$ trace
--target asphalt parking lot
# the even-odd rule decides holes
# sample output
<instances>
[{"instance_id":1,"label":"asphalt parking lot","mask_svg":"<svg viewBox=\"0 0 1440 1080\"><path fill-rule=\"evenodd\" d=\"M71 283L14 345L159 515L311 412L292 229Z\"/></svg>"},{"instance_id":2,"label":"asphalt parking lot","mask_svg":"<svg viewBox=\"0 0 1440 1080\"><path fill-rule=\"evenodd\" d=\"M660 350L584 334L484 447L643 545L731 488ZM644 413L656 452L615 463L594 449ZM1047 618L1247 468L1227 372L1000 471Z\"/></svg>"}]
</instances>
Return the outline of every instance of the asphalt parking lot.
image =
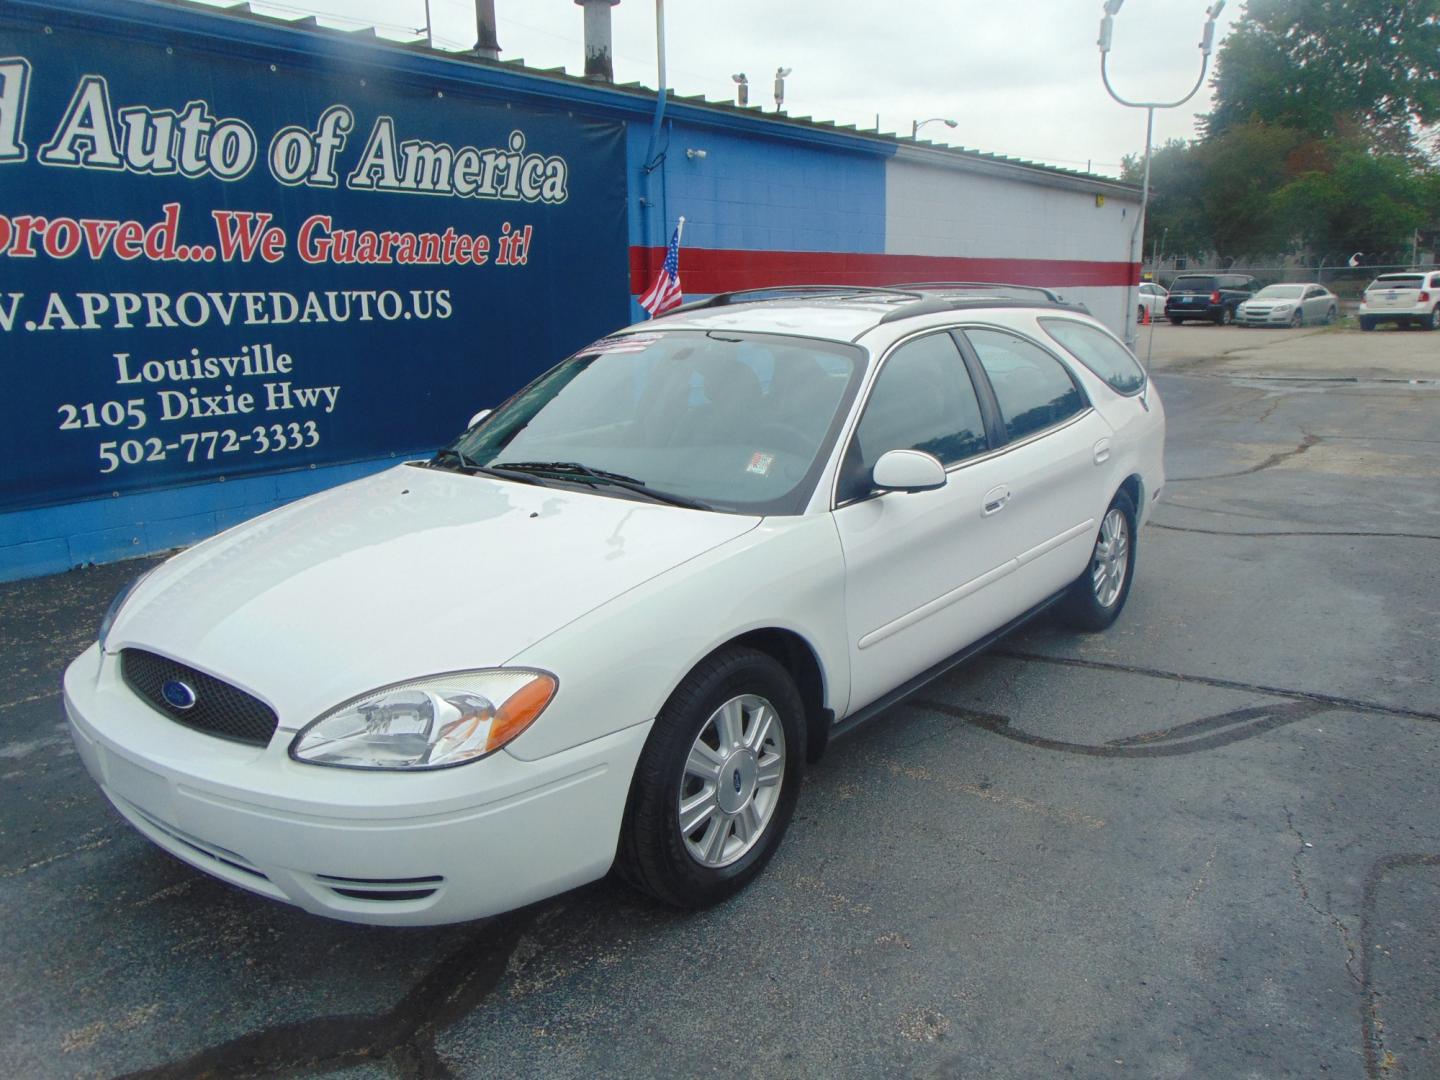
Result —
<instances>
[{"instance_id":1,"label":"asphalt parking lot","mask_svg":"<svg viewBox=\"0 0 1440 1080\"><path fill-rule=\"evenodd\" d=\"M1440 586L1440 335L1392 331L1269 331L1159 325L1149 346L1170 419L1165 500L1141 537L1137 584L1117 626L1089 638L1042 620L841 742L809 773L790 835L766 874L748 892L705 914L676 915L608 880L492 921L430 930L386 930L326 922L212 881L154 848L107 807L70 749L59 714L59 672L88 642L114 591L147 562L104 566L0 588L0 904L0 1076L545 1076L1301 1077L1440 1077Z\"/></svg>"}]
</instances>

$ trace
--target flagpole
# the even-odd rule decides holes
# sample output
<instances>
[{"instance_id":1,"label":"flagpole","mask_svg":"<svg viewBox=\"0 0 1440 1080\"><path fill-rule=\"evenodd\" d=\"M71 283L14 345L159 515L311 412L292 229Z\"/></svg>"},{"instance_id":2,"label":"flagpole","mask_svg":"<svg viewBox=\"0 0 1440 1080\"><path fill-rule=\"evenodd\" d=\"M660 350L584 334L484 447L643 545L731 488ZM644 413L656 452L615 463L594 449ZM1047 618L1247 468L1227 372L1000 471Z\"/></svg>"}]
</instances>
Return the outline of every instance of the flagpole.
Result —
<instances>
[{"instance_id":1,"label":"flagpole","mask_svg":"<svg viewBox=\"0 0 1440 1080\"><path fill-rule=\"evenodd\" d=\"M677 231L677 244L683 236L683 230L686 218L683 215L678 218Z\"/></svg>"}]
</instances>

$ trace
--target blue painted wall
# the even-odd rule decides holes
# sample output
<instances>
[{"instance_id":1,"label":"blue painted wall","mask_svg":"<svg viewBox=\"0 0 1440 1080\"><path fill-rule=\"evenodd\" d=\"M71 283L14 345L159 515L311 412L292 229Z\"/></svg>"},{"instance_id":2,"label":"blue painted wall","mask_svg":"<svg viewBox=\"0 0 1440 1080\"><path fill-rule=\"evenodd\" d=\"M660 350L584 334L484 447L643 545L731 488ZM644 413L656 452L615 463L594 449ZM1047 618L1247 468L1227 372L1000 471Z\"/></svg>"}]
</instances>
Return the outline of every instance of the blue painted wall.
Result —
<instances>
[{"instance_id":1,"label":"blue painted wall","mask_svg":"<svg viewBox=\"0 0 1440 1080\"><path fill-rule=\"evenodd\" d=\"M896 145L824 128L780 125L758 111L728 112L670 100L659 146L667 155L661 167L646 172L655 100L608 87L449 60L438 56L141 0L11 0L5 8L20 21L93 26L107 21L115 38L154 47L184 41L220 54L270 55L327 79L337 71L376 72L552 113L563 122L617 121L624 125L623 206L625 238L631 246L664 246L679 214L686 215L685 248L882 253L885 247L885 165ZM0 581L49 573L80 565L148 554L188 544L289 501L378 470L422 451L411 443L391 453L338 465L321 462L289 471L203 482L178 478L174 486L0 513ZM583 286L542 291L546 321L565 320ZM610 306L604 330L646 317L629 294L628 279ZM615 296L616 267L607 267L596 289ZM457 402L462 412L498 402ZM537 357L537 372L562 357ZM707 151L704 160L686 157L688 147ZM0 213L17 212L7 196Z\"/></svg>"}]
</instances>

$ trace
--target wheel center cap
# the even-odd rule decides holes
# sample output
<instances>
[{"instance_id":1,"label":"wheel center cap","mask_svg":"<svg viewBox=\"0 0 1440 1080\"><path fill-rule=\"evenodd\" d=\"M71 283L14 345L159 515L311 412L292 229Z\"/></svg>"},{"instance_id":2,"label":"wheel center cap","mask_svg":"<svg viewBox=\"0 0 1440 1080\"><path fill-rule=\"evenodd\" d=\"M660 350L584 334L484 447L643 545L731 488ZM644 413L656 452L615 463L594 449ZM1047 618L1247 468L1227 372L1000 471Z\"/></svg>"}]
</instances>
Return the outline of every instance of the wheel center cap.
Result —
<instances>
[{"instance_id":1,"label":"wheel center cap","mask_svg":"<svg viewBox=\"0 0 1440 1080\"><path fill-rule=\"evenodd\" d=\"M717 801L722 811L728 814L737 813L754 795L758 763L756 755L748 749L741 749L734 752L721 768L717 784Z\"/></svg>"}]
</instances>

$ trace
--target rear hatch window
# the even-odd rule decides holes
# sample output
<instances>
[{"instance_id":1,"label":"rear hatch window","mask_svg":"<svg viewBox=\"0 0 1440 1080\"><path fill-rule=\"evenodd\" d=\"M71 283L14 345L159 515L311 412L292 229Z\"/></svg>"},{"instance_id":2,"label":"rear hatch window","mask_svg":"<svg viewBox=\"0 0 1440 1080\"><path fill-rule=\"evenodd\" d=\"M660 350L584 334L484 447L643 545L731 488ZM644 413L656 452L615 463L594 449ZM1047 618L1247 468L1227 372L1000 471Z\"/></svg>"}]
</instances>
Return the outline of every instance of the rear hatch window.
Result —
<instances>
[{"instance_id":1,"label":"rear hatch window","mask_svg":"<svg viewBox=\"0 0 1440 1080\"><path fill-rule=\"evenodd\" d=\"M1422 287L1424 279L1423 275L1397 275L1382 276L1378 278L1367 288L1366 292L1400 289L1418 289Z\"/></svg>"},{"instance_id":2,"label":"rear hatch window","mask_svg":"<svg viewBox=\"0 0 1440 1080\"><path fill-rule=\"evenodd\" d=\"M1198 277L1180 277L1175 279L1170 288L1171 293L1210 293L1216 290L1215 278L1210 276Z\"/></svg>"}]
</instances>

